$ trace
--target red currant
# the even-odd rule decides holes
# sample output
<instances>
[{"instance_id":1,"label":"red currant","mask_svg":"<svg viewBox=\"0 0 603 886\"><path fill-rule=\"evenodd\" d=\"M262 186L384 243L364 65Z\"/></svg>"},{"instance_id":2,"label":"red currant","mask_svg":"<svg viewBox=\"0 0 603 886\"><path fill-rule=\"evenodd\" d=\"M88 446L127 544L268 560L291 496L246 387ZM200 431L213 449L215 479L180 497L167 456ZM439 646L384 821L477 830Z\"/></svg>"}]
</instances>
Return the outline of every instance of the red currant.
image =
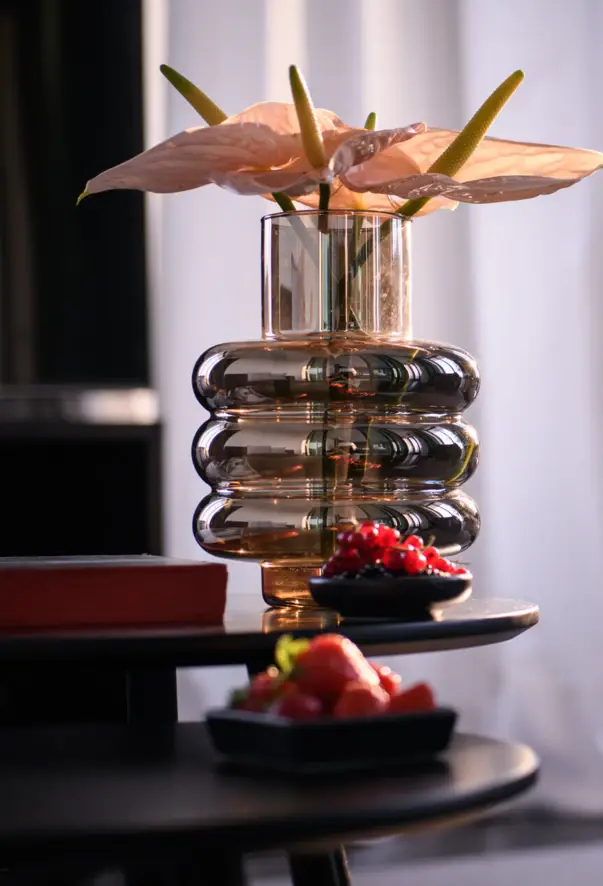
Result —
<instances>
[{"instance_id":1,"label":"red currant","mask_svg":"<svg viewBox=\"0 0 603 886\"><path fill-rule=\"evenodd\" d=\"M361 526L357 534L362 538L362 548L371 550L377 547L381 547L378 529L373 523L366 523Z\"/></svg>"},{"instance_id":2,"label":"red currant","mask_svg":"<svg viewBox=\"0 0 603 886\"><path fill-rule=\"evenodd\" d=\"M405 568L405 561L406 555L410 552L395 548L388 548L383 555L383 565L388 569L394 572L403 571Z\"/></svg>"},{"instance_id":3,"label":"red currant","mask_svg":"<svg viewBox=\"0 0 603 886\"><path fill-rule=\"evenodd\" d=\"M423 549L423 540L419 537L415 535L411 535L404 539L403 542L404 546L410 548Z\"/></svg>"},{"instance_id":4,"label":"red currant","mask_svg":"<svg viewBox=\"0 0 603 886\"><path fill-rule=\"evenodd\" d=\"M410 575L423 573L427 566L427 560L421 551L414 549L407 550L404 562L404 569Z\"/></svg>"},{"instance_id":5,"label":"red currant","mask_svg":"<svg viewBox=\"0 0 603 886\"><path fill-rule=\"evenodd\" d=\"M352 548L350 548L338 555L338 560L341 565L340 571L356 571L360 569L365 565L370 562L370 559L365 552Z\"/></svg>"},{"instance_id":6,"label":"red currant","mask_svg":"<svg viewBox=\"0 0 603 886\"><path fill-rule=\"evenodd\" d=\"M438 549L432 546L430 546L423 549L422 553L426 558L429 564L433 566L435 561L441 558Z\"/></svg>"},{"instance_id":7,"label":"red currant","mask_svg":"<svg viewBox=\"0 0 603 886\"><path fill-rule=\"evenodd\" d=\"M378 527L378 534L379 546L383 549L394 546L399 543L400 535L397 529L380 524Z\"/></svg>"},{"instance_id":8,"label":"red currant","mask_svg":"<svg viewBox=\"0 0 603 886\"><path fill-rule=\"evenodd\" d=\"M350 533L347 542L347 547L354 549L362 549L365 545L365 539L363 535L359 531L355 531Z\"/></svg>"},{"instance_id":9,"label":"red currant","mask_svg":"<svg viewBox=\"0 0 603 886\"><path fill-rule=\"evenodd\" d=\"M455 575L462 575L468 577L470 577L470 572L466 569L463 567L458 567L453 570L452 574Z\"/></svg>"},{"instance_id":10,"label":"red currant","mask_svg":"<svg viewBox=\"0 0 603 886\"><path fill-rule=\"evenodd\" d=\"M353 531L346 530L338 533L336 537L336 541L339 548L344 549L354 546L353 542L353 538L355 534Z\"/></svg>"},{"instance_id":11,"label":"red currant","mask_svg":"<svg viewBox=\"0 0 603 886\"><path fill-rule=\"evenodd\" d=\"M360 530L378 529L380 524L378 524L373 521L363 521L360 526Z\"/></svg>"},{"instance_id":12,"label":"red currant","mask_svg":"<svg viewBox=\"0 0 603 886\"><path fill-rule=\"evenodd\" d=\"M344 570L341 566L341 556L336 555L329 558L324 565L322 569L322 575L325 577L331 577Z\"/></svg>"},{"instance_id":13,"label":"red currant","mask_svg":"<svg viewBox=\"0 0 603 886\"><path fill-rule=\"evenodd\" d=\"M436 560L431 563L432 567L442 573L446 573L451 574L455 568L453 563L445 558L440 557L440 558Z\"/></svg>"}]
</instances>

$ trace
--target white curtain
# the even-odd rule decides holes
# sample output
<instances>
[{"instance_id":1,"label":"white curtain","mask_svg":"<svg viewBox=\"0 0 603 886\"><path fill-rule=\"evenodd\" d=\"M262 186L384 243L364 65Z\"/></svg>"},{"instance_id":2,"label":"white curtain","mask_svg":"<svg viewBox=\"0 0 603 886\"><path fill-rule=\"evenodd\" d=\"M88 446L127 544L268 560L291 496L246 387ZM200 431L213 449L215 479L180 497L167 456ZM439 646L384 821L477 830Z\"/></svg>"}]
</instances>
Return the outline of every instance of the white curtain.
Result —
<instances>
[{"instance_id":1,"label":"white curtain","mask_svg":"<svg viewBox=\"0 0 603 886\"><path fill-rule=\"evenodd\" d=\"M503 646L396 661L406 675L432 678L442 697L463 709L463 726L526 741L539 750L544 763L542 782L530 799L584 812L603 812L603 661L598 653L603 640L600 554L602 518L599 449L601 408L596 386L602 375L600 340L603 290L603 176L558 194L527 203L465 208L416 221L414 233L414 324L417 337L454 341L479 357L483 376L482 394L469 416L482 436L482 463L468 490L479 500L484 529L471 554L478 595L536 600L542 607L542 626ZM288 100L287 66L294 61L303 67L316 102L357 125L373 110L384 128L419 121L458 129L506 74L523 66L527 79L491 131L513 139L603 148L603 4L595 0L309 0L147 0L145 21L148 142L198 123L184 100L163 85L156 65L165 59L197 83L229 113L262 99ZM265 202L207 188L202 191L149 199L150 278L154 300L153 331L156 376L165 424L165 523L167 551L174 556L201 557L191 533L191 516L204 490L189 461L190 441L204 414L192 397L189 378L195 359L209 344L259 336L259 217L271 209ZM204 704L220 699L227 685L242 674L227 672L182 676L182 705L185 715L196 716ZM230 565L230 609L246 594L260 594L257 567Z\"/></svg>"}]
</instances>

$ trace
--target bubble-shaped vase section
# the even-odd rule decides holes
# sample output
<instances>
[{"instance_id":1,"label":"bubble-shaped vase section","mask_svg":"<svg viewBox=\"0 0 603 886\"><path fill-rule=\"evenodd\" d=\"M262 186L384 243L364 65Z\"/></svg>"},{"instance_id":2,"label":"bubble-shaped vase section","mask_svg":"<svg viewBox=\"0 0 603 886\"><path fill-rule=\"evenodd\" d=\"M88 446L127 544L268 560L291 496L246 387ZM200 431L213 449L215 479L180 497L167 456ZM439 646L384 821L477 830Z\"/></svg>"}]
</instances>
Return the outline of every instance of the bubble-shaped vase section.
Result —
<instances>
[{"instance_id":1,"label":"bubble-shaped vase section","mask_svg":"<svg viewBox=\"0 0 603 886\"><path fill-rule=\"evenodd\" d=\"M460 491L429 497L421 494L364 498L351 497L333 500L324 498L268 496L229 497L213 494L201 501L194 518L194 533L198 542L208 553L227 558L255 560L264 563L264 597L269 605L303 605L308 602L307 579L333 551L338 527L342 522L371 520L398 528L402 535L418 534L426 538L433 537L435 544L447 553L455 553L468 547L476 539L480 523L476 505L472 498Z\"/></svg>"},{"instance_id":2,"label":"bubble-shaped vase section","mask_svg":"<svg viewBox=\"0 0 603 886\"><path fill-rule=\"evenodd\" d=\"M349 334L329 339L308 338L300 341L256 342L217 345L198 358L193 375L193 387L198 400L210 413L235 416L265 413L271 415L321 413L325 408L341 413L399 416L408 413L421 415L453 416L467 409L476 398L479 388L479 373L475 360L465 351L448 345L417 341L384 342L362 338Z\"/></svg>"},{"instance_id":3,"label":"bubble-shaped vase section","mask_svg":"<svg viewBox=\"0 0 603 886\"><path fill-rule=\"evenodd\" d=\"M320 421L318 416L287 417L277 422L258 417L210 420L199 429L193 444L193 459L200 476L218 492L225 494L281 494L290 496L351 495L362 498L405 491L445 491L460 486L473 472L477 463L478 443L474 429L459 418L440 421L396 418L366 415L355 417L328 413Z\"/></svg>"},{"instance_id":4,"label":"bubble-shaped vase section","mask_svg":"<svg viewBox=\"0 0 603 886\"><path fill-rule=\"evenodd\" d=\"M221 556L254 559L262 563L264 596L271 605L308 605L307 580L334 550L337 527L344 521L372 519L399 528L402 534L419 533L452 554L471 545L479 530L479 516L474 501L458 489L476 469L480 445L475 431L462 415L478 396L479 374L474 358L458 347L410 339L409 222L392 215L347 212L322 214L305 212L272 216L263 221L263 340L217 345L201 355L193 371L194 394L211 415L197 430L191 451L196 470L213 490L200 504L194 518L194 536L207 552Z\"/></svg>"}]
</instances>

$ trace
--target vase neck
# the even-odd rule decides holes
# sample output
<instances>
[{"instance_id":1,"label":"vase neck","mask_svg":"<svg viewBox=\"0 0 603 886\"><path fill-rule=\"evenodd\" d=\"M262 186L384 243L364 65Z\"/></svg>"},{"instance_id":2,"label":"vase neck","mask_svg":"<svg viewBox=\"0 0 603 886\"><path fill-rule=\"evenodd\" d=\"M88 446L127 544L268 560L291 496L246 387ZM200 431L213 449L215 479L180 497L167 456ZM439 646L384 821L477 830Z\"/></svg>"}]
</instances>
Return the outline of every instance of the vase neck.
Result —
<instances>
[{"instance_id":1,"label":"vase neck","mask_svg":"<svg viewBox=\"0 0 603 886\"><path fill-rule=\"evenodd\" d=\"M329 211L328 213L304 212L268 216L262 220L262 244L263 336L269 340L312 336L353 335L390 339L407 339L411 337L411 293L410 222L396 215L374 213Z\"/></svg>"}]
</instances>

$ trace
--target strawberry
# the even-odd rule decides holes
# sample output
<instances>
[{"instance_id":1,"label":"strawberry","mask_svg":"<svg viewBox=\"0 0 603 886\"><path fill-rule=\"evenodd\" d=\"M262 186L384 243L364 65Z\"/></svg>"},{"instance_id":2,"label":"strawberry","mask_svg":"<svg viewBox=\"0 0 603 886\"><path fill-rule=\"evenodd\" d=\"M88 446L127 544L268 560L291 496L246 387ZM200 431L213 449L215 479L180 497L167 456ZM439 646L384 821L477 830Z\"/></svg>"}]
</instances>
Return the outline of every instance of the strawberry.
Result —
<instances>
[{"instance_id":1,"label":"strawberry","mask_svg":"<svg viewBox=\"0 0 603 886\"><path fill-rule=\"evenodd\" d=\"M370 686L356 681L352 681L347 684L334 707L332 715L336 718L348 718L370 716L383 713L387 710L390 700L386 691L380 686Z\"/></svg>"},{"instance_id":2,"label":"strawberry","mask_svg":"<svg viewBox=\"0 0 603 886\"><path fill-rule=\"evenodd\" d=\"M296 686L279 699L272 709L273 713L291 719L300 721L317 719L325 713L324 705L317 697L301 692Z\"/></svg>"},{"instance_id":3,"label":"strawberry","mask_svg":"<svg viewBox=\"0 0 603 886\"><path fill-rule=\"evenodd\" d=\"M286 691L286 686L281 680L279 671L276 667L272 666L264 671L254 676L249 686L245 689L235 691L231 697L230 706L238 709L259 712L267 709L281 692Z\"/></svg>"},{"instance_id":4,"label":"strawberry","mask_svg":"<svg viewBox=\"0 0 603 886\"><path fill-rule=\"evenodd\" d=\"M379 686L379 677L356 645L348 639L338 634L323 634L313 639L307 649L297 657L291 678L300 690L311 695L315 695L326 703L333 703L342 692L348 682L355 681L368 686Z\"/></svg>"},{"instance_id":5,"label":"strawberry","mask_svg":"<svg viewBox=\"0 0 603 886\"><path fill-rule=\"evenodd\" d=\"M394 714L427 711L435 710L436 706L433 690L427 683L418 683L395 695L390 699L388 713Z\"/></svg>"},{"instance_id":6,"label":"strawberry","mask_svg":"<svg viewBox=\"0 0 603 886\"><path fill-rule=\"evenodd\" d=\"M378 675L381 687L387 692L390 697L398 693L400 689L401 679L400 675L392 671L388 666L381 666L375 663L371 662L371 665L377 674Z\"/></svg>"}]
</instances>

